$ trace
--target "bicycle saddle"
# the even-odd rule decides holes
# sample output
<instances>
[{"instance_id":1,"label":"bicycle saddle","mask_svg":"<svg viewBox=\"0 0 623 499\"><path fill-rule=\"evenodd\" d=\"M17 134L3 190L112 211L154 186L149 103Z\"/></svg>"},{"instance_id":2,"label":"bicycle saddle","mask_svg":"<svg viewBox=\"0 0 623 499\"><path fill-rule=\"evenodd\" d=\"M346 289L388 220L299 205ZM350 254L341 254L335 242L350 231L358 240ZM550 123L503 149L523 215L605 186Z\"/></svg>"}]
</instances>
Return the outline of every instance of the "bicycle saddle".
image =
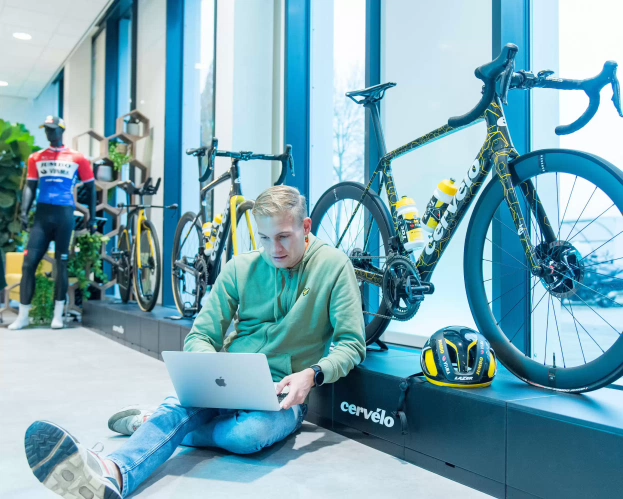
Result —
<instances>
[{"instance_id":1,"label":"bicycle saddle","mask_svg":"<svg viewBox=\"0 0 623 499\"><path fill-rule=\"evenodd\" d=\"M383 99L386 90L396 86L396 83L390 82L380 84L360 90L348 92L345 95L358 104L365 104L378 102ZM356 99L356 97L361 97L360 99Z\"/></svg>"},{"instance_id":2,"label":"bicycle saddle","mask_svg":"<svg viewBox=\"0 0 623 499\"><path fill-rule=\"evenodd\" d=\"M132 181L128 180L119 184L119 187L129 194L130 195L139 194L141 190L137 188Z\"/></svg>"}]
</instances>

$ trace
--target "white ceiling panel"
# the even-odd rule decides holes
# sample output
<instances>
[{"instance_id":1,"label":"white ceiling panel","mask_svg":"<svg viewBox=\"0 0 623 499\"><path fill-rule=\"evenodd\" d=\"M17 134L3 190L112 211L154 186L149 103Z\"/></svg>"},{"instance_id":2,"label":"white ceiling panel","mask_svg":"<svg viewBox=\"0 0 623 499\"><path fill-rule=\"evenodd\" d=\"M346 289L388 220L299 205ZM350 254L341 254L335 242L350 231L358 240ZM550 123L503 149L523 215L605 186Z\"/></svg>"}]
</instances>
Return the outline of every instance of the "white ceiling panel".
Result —
<instances>
[{"instance_id":1,"label":"white ceiling panel","mask_svg":"<svg viewBox=\"0 0 623 499\"><path fill-rule=\"evenodd\" d=\"M44 13L17 8L5 6L0 17L3 22L16 26L23 30L32 30L36 32L38 30L46 31L55 30L63 18L62 13L57 12L53 14Z\"/></svg>"},{"instance_id":2,"label":"white ceiling panel","mask_svg":"<svg viewBox=\"0 0 623 499\"><path fill-rule=\"evenodd\" d=\"M109 4L111 0L0 0L0 45L2 49L0 53L0 80L8 81L9 87L0 87L0 95L8 95L32 98L37 97L102 12ZM26 41L17 40L12 35L16 32L24 32L32 35L32 40Z\"/></svg>"},{"instance_id":3,"label":"white ceiling panel","mask_svg":"<svg viewBox=\"0 0 623 499\"><path fill-rule=\"evenodd\" d=\"M53 14L64 13L70 5L71 0L52 0L47 2L38 0L5 0L5 5L8 7L13 7L32 11L45 14Z\"/></svg>"}]
</instances>

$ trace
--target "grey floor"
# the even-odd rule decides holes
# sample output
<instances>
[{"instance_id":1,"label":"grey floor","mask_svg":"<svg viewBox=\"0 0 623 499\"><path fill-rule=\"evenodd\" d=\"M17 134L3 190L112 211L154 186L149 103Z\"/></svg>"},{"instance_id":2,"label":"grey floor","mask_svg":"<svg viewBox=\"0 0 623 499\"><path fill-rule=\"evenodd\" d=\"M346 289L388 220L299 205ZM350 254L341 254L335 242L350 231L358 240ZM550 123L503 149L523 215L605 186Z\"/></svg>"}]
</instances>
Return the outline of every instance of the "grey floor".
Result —
<instances>
[{"instance_id":1,"label":"grey floor","mask_svg":"<svg viewBox=\"0 0 623 499\"><path fill-rule=\"evenodd\" d=\"M27 465L23 448L23 435L29 424L37 419L51 420L67 429L89 448L100 441L105 447L104 455L123 445L125 439L109 431L106 424L109 415L123 406L135 403L155 406L173 390L163 363L107 339L84 328L74 328L57 331L47 329L7 330L3 324L0 328L0 498L38 498L58 497L39 484ZM213 451L182 448L133 496L149 498L271 498L284 495L291 498L401 497L434 498L460 497L467 499L489 496L306 422L300 432L272 448L253 456L241 457Z\"/></svg>"}]
</instances>

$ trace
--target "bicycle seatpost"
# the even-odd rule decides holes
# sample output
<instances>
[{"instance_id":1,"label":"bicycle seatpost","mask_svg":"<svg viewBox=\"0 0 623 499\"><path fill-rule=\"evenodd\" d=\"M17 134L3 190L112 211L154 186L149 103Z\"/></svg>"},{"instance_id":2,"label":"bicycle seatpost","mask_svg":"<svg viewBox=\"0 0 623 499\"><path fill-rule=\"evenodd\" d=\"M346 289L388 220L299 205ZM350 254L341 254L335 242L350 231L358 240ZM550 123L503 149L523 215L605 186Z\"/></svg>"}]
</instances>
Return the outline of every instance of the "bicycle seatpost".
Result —
<instances>
[{"instance_id":1,"label":"bicycle seatpost","mask_svg":"<svg viewBox=\"0 0 623 499\"><path fill-rule=\"evenodd\" d=\"M363 106L370 110L373 126L379 149L379 157L383 157L387 153L386 144L383 131L380 120L380 114L378 104L378 102L370 102L372 103Z\"/></svg>"}]
</instances>

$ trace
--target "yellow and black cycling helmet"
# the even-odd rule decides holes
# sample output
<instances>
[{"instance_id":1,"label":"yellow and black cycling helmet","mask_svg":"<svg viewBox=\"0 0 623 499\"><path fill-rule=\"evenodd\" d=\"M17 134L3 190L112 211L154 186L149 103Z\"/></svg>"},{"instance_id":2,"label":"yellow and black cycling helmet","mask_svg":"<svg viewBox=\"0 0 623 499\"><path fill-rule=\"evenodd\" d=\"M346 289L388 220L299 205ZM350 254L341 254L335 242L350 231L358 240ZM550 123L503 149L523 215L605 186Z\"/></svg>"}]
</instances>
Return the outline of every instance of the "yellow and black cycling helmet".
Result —
<instances>
[{"instance_id":1,"label":"yellow and black cycling helmet","mask_svg":"<svg viewBox=\"0 0 623 499\"><path fill-rule=\"evenodd\" d=\"M421 366L424 375L428 381L436 385L460 388L473 388L490 386L497 371L497 363L495 354L488 341L483 335L472 329L460 326L449 326L438 331L431 336L422 349Z\"/></svg>"}]
</instances>

